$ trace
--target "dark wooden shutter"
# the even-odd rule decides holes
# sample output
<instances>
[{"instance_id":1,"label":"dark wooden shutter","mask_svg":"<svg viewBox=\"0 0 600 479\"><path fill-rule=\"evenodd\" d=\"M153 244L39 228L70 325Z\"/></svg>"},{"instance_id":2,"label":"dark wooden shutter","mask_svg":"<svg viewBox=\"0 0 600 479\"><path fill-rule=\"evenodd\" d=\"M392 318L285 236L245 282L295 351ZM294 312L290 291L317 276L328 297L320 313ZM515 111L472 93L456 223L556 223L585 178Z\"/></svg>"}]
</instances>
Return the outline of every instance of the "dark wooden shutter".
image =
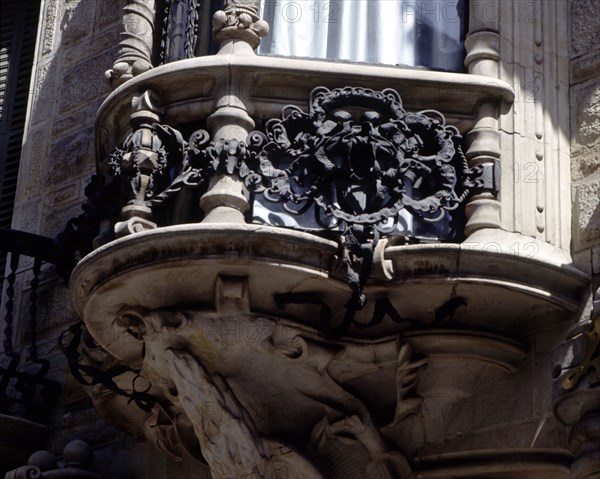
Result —
<instances>
[{"instance_id":1,"label":"dark wooden shutter","mask_svg":"<svg viewBox=\"0 0 600 479\"><path fill-rule=\"evenodd\" d=\"M10 228L11 226L23 136L30 86L31 73L38 27L40 0L1 0L0 5L0 228ZM4 275L5 254L0 251L0 275Z\"/></svg>"}]
</instances>

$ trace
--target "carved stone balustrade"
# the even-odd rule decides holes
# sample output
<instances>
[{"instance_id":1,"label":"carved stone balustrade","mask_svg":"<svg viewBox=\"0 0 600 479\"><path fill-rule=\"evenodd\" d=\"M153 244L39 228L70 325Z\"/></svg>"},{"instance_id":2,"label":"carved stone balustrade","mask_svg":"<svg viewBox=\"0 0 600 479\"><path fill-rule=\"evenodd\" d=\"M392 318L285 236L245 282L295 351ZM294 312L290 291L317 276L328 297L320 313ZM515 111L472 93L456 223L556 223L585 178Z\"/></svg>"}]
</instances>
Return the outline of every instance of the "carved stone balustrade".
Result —
<instances>
[{"instance_id":1,"label":"carved stone balustrade","mask_svg":"<svg viewBox=\"0 0 600 479\"><path fill-rule=\"evenodd\" d=\"M101 479L101 476L87 469L92 461L92 452L90 447L85 441L79 440L72 440L64 448L62 454L62 464L59 468L59 462L53 453L44 450L40 450L31 454L26 465L17 468L6 473L3 479Z\"/></svg>"}]
</instances>

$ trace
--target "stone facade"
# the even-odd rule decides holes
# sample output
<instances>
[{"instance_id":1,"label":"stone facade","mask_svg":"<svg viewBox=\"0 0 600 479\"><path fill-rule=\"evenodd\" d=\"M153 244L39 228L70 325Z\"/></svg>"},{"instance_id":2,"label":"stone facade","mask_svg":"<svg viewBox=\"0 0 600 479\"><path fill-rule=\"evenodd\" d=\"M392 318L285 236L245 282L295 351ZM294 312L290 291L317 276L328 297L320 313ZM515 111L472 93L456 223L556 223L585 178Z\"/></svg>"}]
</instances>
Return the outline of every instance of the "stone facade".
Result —
<instances>
[{"instance_id":1,"label":"stone facade","mask_svg":"<svg viewBox=\"0 0 600 479\"><path fill-rule=\"evenodd\" d=\"M598 354L600 279L600 14L594 0L470 1L465 63L468 73L260 56L252 51L270 28L258 15L257 2L228 0L213 16L217 55L193 57L187 40L182 61L157 65L158 33L190 29L174 7L165 14L163 2L132 0L43 2L13 228L55 238L72 218L66 237L80 256L67 290L49 264L42 268L36 293L41 317L37 331L39 356L50 360L49 377L63 384L60 404L40 420L48 444L23 445L6 478L35 473L55 478L79 467L82 477L129 478L421 478L592 479L599 476L600 398ZM31 337L25 318L32 274L31 262L23 262L16 276L16 344L27 348ZM425 196L415 193L421 184L436 185ZM455 233L453 211L464 211ZM299 227L280 227L291 216ZM368 176L359 166L371 160ZM410 209L410 220L397 214Z\"/></svg>"}]
</instances>

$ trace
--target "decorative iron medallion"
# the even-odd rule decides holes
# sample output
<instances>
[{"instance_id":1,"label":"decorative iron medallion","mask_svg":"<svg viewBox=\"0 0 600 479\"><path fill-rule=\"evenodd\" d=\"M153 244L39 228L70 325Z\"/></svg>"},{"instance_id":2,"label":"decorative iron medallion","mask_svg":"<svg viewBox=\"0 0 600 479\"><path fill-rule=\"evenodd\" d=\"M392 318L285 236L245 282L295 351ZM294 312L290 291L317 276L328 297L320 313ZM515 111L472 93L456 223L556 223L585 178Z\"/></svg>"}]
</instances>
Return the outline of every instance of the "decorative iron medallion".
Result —
<instances>
[{"instance_id":1,"label":"decorative iron medallion","mask_svg":"<svg viewBox=\"0 0 600 479\"><path fill-rule=\"evenodd\" d=\"M376 246L382 236L397 233L407 238L453 240L462 230L462 206L470 192L497 191L499 176L496 171L479 167L469 168L461 147L462 138L455 127L447 125L442 114L433 110L405 112L399 93L391 89L376 91L359 87L333 88L318 87L310 93L308 113L295 106L283 107L282 118L267 121L262 131L252 131L245 141L219 138L215 140L204 129L196 130L186 143L179 132L169 126L151 122L152 115L132 116L133 131L121 148L116 150L108 163L109 174L105 184L121 192L120 197L142 212L142 205L152 214L167 211L163 217L170 218L168 208L191 192L201 195L215 174L233 175L242 180L253 195L254 219L278 226L283 225L308 230L339 230L352 295L347 304L346 325L352 324L354 313L364 307L366 300L363 290L369 278ZM104 224L107 213L91 219L93 225ZM78 218L76 234L85 229L86 218ZM259 209L266 211L267 217L256 216Z\"/></svg>"},{"instance_id":2,"label":"decorative iron medallion","mask_svg":"<svg viewBox=\"0 0 600 479\"><path fill-rule=\"evenodd\" d=\"M468 194L470 172L460 146L461 137L457 129L446 125L444 117L433 109L410 114L404 110L399 94L391 89L380 91L350 87L331 90L320 86L311 92L309 114L294 106L284 107L283 118L268 121L264 133L257 131L251 133L247 139L249 153L254 158L252 171L245 175L246 184L251 190L262 193L268 201L281 203L284 210L293 215L303 214L314 205L317 223L323 228L357 225L371 225L383 234L394 230L400 209L406 208L411 215L427 222L443 220L447 212L457 209Z\"/></svg>"}]
</instances>

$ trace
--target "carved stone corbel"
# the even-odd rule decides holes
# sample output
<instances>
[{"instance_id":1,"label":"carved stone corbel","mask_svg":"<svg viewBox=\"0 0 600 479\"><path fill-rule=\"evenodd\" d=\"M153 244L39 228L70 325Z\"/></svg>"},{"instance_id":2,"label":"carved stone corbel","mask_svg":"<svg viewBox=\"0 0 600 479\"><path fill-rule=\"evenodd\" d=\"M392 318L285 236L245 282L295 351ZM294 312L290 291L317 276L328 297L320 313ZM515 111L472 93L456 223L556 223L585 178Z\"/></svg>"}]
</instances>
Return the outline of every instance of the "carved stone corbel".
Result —
<instances>
[{"instance_id":1,"label":"carved stone corbel","mask_svg":"<svg viewBox=\"0 0 600 479\"><path fill-rule=\"evenodd\" d=\"M111 85L115 88L131 78L152 68L152 55L154 35L155 11L155 0L128 0L128 4L123 8L123 30L121 34L123 38L120 44L119 56L112 68L106 72L106 76L111 80Z\"/></svg>"},{"instance_id":2,"label":"carved stone corbel","mask_svg":"<svg viewBox=\"0 0 600 479\"><path fill-rule=\"evenodd\" d=\"M188 309L176 304L168 308L148 309L138 306L125 306L117 312L112 325L117 336L133 338L127 353L139 376L148 386L143 393L155 399L139 403L146 411L143 428L147 437L174 460L181 459L184 449L195 457L203 457L210 465L212 477L219 479L241 477L279 479L298 477L309 479L342 478L381 478L410 479L414 477L408 461L372 418L372 413L386 418L396 433L403 428L403 419L419 410L420 400L414 393L416 375L426 360L413 360L410 345L395 337L386 338L376 343L342 340L333 343L314 328L300 327L286 320L252 313L248 277L224 275L216 276L213 288L214 307ZM383 412L363 399L363 394L387 397L372 397L373 403L386 405ZM124 413L126 408L111 395L111 404ZM385 378L386 384L372 390L375 378ZM139 348L144 357L131 353Z\"/></svg>"},{"instance_id":3,"label":"carved stone corbel","mask_svg":"<svg viewBox=\"0 0 600 479\"><path fill-rule=\"evenodd\" d=\"M590 319L575 326L570 332L566 341L554 349L553 356L556 365L554 369L554 414L562 422L572 427L569 438L569 442L575 458L571 467L571 478L576 479L586 479L594 477L600 469L600 287L596 292Z\"/></svg>"}]
</instances>

